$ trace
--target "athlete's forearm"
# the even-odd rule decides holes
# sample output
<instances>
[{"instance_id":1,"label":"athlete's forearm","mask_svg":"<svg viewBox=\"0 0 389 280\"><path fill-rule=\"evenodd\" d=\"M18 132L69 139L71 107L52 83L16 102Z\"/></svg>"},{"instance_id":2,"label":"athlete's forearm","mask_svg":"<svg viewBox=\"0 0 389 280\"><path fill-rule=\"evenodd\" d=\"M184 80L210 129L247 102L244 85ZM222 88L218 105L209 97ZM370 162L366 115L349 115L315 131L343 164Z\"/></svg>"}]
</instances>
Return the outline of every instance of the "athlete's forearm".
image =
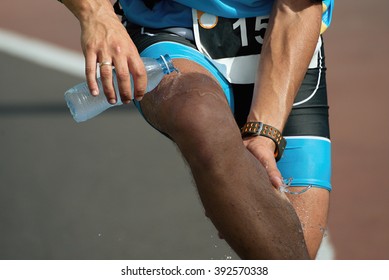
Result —
<instances>
[{"instance_id":1,"label":"athlete's forearm","mask_svg":"<svg viewBox=\"0 0 389 280\"><path fill-rule=\"evenodd\" d=\"M82 24L88 21L92 17L98 17L105 14L110 13L114 14L114 10L112 4L110 0L62 0L61 2L73 13L80 22Z\"/></svg>"},{"instance_id":2,"label":"athlete's forearm","mask_svg":"<svg viewBox=\"0 0 389 280\"><path fill-rule=\"evenodd\" d=\"M281 131L284 127L295 97L307 70L310 61L313 55L320 33L322 9L321 3L314 4L308 0L278 0L275 4L266 34L261 56L261 60L258 71L253 100L249 116L247 121L260 121L276 127Z\"/></svg>"}]
</instances>

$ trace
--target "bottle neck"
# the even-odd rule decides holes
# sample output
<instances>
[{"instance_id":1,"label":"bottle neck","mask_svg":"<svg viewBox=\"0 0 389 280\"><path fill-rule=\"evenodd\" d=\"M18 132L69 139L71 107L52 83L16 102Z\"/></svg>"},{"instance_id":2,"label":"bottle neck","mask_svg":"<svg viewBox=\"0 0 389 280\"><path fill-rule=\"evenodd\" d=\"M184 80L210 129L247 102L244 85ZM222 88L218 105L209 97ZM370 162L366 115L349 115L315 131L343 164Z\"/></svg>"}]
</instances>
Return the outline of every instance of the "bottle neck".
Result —
<instances>
[{"instance_id":1,"label":"bottle neck","mask_svg":"<svg viewBox=\"0 0 389 280\"><path fill-rule=\"evenodd\" d=\"M159 63L164 73L165 74L169 74L173 72L178 70L174 67L172 60L168 54L164 54L166 55L161 55L157 60Z\"/></svg>"}]
</instances>

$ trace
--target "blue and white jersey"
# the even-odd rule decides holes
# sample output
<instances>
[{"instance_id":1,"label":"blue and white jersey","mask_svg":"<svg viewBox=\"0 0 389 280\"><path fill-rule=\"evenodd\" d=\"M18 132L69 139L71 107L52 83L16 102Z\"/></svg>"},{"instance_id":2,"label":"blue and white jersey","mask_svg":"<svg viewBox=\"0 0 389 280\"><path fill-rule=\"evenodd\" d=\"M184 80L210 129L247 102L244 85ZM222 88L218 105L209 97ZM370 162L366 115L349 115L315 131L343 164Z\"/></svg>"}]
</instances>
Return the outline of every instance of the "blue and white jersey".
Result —
<instances>
[{"instance_id":1,"label":"blue and white jersey","mask_svg":"<svg viewBox=\"0 0 389 280\"><path fill-rule=\"evenodd\" d=\"M182 27L192 27L192 8L211 14L227 18L245 18L269 15L273 6L274 0L196 0L161 0L156 3L152 10L147 7L142 0L119 0L122 6L126 17L130 22L143 26L151 28ZM322 33L330 25L334 4L334 0L323 0L323 22Z\"/></svg>"}]
</instances>

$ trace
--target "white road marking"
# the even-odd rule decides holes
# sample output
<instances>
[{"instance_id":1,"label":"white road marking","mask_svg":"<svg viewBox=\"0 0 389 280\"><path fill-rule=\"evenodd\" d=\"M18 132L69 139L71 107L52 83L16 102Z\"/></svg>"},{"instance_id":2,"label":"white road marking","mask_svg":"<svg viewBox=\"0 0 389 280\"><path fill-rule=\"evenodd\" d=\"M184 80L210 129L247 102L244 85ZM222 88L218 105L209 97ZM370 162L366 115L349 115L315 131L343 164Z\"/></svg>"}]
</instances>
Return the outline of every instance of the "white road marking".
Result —
<instances>
[{"instance_id":1,"label":"white road marking","mask_svg":"<svg viewBox=\"0 0 389 280\"><path fill-rule=\"evenodd\" d=\"M0 51L18 57L45 67L48 67L78 77L85 77L85 70L84 57L82 53L63 48L47 42L5 30L0 28Z\"/></svg>"}]
</instances>

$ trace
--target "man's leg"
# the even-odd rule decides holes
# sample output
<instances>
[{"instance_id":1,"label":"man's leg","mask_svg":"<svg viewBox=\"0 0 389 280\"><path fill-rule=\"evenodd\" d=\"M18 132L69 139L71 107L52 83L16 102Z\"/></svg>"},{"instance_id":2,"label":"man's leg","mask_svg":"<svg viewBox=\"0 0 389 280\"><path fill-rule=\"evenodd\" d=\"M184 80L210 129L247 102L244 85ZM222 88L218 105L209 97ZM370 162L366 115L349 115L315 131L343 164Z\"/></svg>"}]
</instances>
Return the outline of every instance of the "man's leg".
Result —
<instances>
[{"instance_id":1,"label":"man's leg","mask_svg":"<svg viewBox=\"0 0 389 280\"><path fill-rule=\"evenodd\" d=\"M330 191L332 188L330 180L331 178L331 144L329 139L323 136L318 129L312 129L304 132L312 136L287 136L288 145L283 158L277 164L280 171L284 178L291 178L296 187L288 189L293 192L298 192L310 185L314 186L307 191L300 194L287 194L288 197L299 217L303 230L308 250L311 258L315 258L325 232L327 227ZM298 125L314 126L321 118L324 125L326 119L325 115L315 115L311 113L310 115L306 114L308 122L292 123ZM300 112L302 114L307 112Z\"/></svg>"},{"instance_id":2,"label":"man's leg","mask_svg":"<svg viewBox=\"0 0 389 280\"><path fill-rule=\"evenodd\" d=\"M315 258L320 246L323 237L327 228L327 221L329 205L329 191L321 188L312 188L308 191L298 195L289 194L288 196L300 220L303 230L306 242L310 257L313 259ZM301 188L290 188L295 191L301 190Z\"/></svg>"},{"instance_id":3,"label":"man's leg","mask_svg":"<svg viewBox=\"0 0 389 280\"><path fill-rule=\"evenodd\" d=\"M180 72L166 76L158 87L151 93L146 95L142 102L142 109L145 116L152 125L169 136L176 143L191 169L198 191L206 212L215 226L221 233L229 244L242 259L305 259L309 258L303 234L299 220L291 204L276 190L271 186L265 170L244 146L237 126L220 86L204 68L193 62L182 59L177 59L173 62Z\"/></svg>"}]
</instances>

